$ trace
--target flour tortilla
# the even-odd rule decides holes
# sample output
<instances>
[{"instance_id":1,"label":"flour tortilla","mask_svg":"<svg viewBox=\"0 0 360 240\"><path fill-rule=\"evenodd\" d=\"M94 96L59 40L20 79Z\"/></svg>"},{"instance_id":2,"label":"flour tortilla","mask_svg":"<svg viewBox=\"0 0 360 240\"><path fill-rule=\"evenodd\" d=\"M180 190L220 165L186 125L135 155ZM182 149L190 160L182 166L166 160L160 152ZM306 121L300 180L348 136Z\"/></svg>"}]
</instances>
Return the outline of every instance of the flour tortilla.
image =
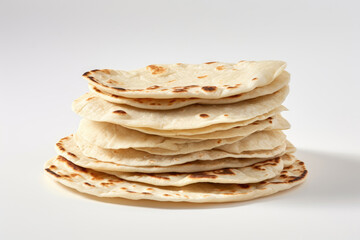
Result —
<instances>
[{"instance_id":1,"label":"flour tortilla","mask_svg":"<svg viewBox=\"0 0 360 240\"><path fill-rule=\"evenodd\" d=\"M57 143L56 151L60 155L66 158L77 165L82 167L89 168L103 172L107 171L128 172L156 173L177 172L195 172L216 170L226 168L237 168L249 166L253 164L261 162L265 160L271 159L274 157L268 158L226 158L208 161L198 160L182 164L167 166L130 166L109 161L105 161L87 157L80 151L72 137L66 137ZM295 159L292 155L287 153L292 153L291 149L287 149L285 155L280 155L284 163L285 167L289 166L294 163Z\"/></svg>"},{"instance_id":2,"label":"flour tortilla","mask_svg":"<svg viewBox=\"0 0 360 240\"><path fill-rule=\"evenodd\" d=\"M227 104L234 103L258 97L274 93L289 84L290 76L288 72L284 71L273 81L269 84L262 87L255 88L254 90L236 95L218 99L187 98L156 99L152 98L128 98L113 94L102 91L93 85L89 85L89 90L97 96L107 101L119 104L123 104L143 109L164 110L176 109L178 108L194 104Z\"/></svg>"},{"instance_id":3,"label":"flour tortilla","mask_svg":"<svg viewBox=\"0 0 360 240\"><path fill-rule=\"evenodd\" d=\"M278 176L285 166L280 156L276 158L267 160L246 167L238 168L230 168L190 173L176 173L172 172L168 173L155 173L151 174L138 172L134 173L122 172L106 172L122 179L130 181L145 183L158 186L183 186L191 184L203 182L212 183L240 184L255 183Z\"/></svg>"},{"instance_id":4,"label":"flour tortilla","mask_svg":"<svg viewBox=\"0 0 360 240\"><path fill-rule=\"evenodd\" d=\"M96 146L84 140L80 141L76 140L76 144L85 156L107 162L113 162L117 164L132 166L168 166L181 164L198 160L213 160L231 157L234 158L270 158L284 154L286 151L287 142L281 144L270 150L265 150L247 151L237 154L215 149L211 150L202 151L179 155L156 155L133 149L117 149L119 150L104 149ZM69 138L73 138L73 135L60 140L57 144L57 148L61 148L61 143L65 141Z\"/></svg>"},{"instance_id":5,"label":"flour tortilla","mask_svg":"<svg viewBox=\"0 0 360 240\"><path fill-rule=\"evenodd\" d=\"M244 93L269 84L283 72L287 63L280 61L241 61L236 64L223 63L199 64L166 64L150 65L144 68L131 71L115 70L106 69L102 70L94 70L84 73L83 76L91 84L103 91L113 94L129 98L153 98L158 99L181 98L189 98L193 97L211 99L217 99Z\"/></svg>"},{"instance_id":6,"label":"flour tortilla","mask_svg":"<svg viewBox=\"0 0 360 240\"><path fill-rule=\"evenodd\" d=\"M108 174L103 173L80 167L60 156L50 160L46 163L45 168L47 175L66 186L77 190L81 192L100 197L121 197L136 200L141 199L145 199L161 201L171 201L178 202L182 201L193 202L220 202L243 201L265 196L293 187L303 182L308 174L303 162L297 160L294 164L289 167L284 169L279 176L259 183L245 184L229 184L201 183L193 184L181 187L163 187L146 184L127 181Z\"/></svg>"},{"instance_id":7,"label":"flour tortilla","mask_svg":"<svg viewBox=\"0 0 360 240\"><path fill-rule=\"evenodd\" d=\"M180 109L168 110L164 115L164 111L140 109L125 105L120 105L108 102L90 93L89 92L73 102L73 110L82 117L95 121L107 122L117 124L126 127L145 128L149 128L165 130L172 130L193 129L200 128L220 123L231 123L248 120L257 116L262 115L280 106L288 93L289 89L286 87L273 94L264 96L257 98L244 101L238 103L218 105L191 105Z\"/></svg>"},{"instance_id":8,"label":"flour tortilla","mask_svg":"<svg viewBox=\"0 0 360 240\"><path fill-rule=\"evenodd\" d=\"M237 154L248 151L265 150L269 150L274 148L280 145L286 141L286 135L279 130L271 130L265 131L256 132L246 137L235 138L221 139L214 143L214 142L210 144L206 141L184 144L179 149L175 151L161 148L156 148L151 147L147 148L143 147L139 147L135 148L135 149L153 154L162 155L173 155L186 154L205 150L218 149L223 150L230 153ZM210 140L215 141L217 140Z\"/></svg>"},{"instance_id":9,"label":"flour tortilla","mask_svg":"<svg viewBox=\"0 0 360 240\"><path fill-rule=\"evenodd\" d=\"M151 135L140 132L117 125L109 123L92 121L90 120L82 119L76 134L80 136L80 138L85 139L97 146L108 149L147 148L160 148L175 151L180 151L184 148L189 148L197 151L214 148L225 144L229 144L238 141L255 132L263 130L280 129L286 129L290 127L287 121L279 116L275 116L275 119L272 118L261 121L255 122L249 125L232 129L224 132L229 135L225 135L226 139L221 138L225 134L218 134L220 138L201 140L203 139L184 139L164 137L155 135Z\"/></svg>"},{"instance_id":10,"label":"flour tortilla","mask_svg":"<svg viewBox=\"0 0 360 240\"><path fill-rule=\"evenodd\" d=\"M154 129L150 128L135 127L131 127L127 126L127 128L133 129L144 133L156 135L176 138L191 139L214 139L223 138L220 136L228 136L233 135L229 132L237 133L231 129L242 127L249 125L255 123L253 122L264 120L270 118L274 118L276 114L277 114L288 109L284 106L280 106L266 113L244 121L240 121L231 123L221 123L212 125L205 127L194 129L169 130ZM283 126L287 123L282 122Z\"/></svg>"}]
</instances>

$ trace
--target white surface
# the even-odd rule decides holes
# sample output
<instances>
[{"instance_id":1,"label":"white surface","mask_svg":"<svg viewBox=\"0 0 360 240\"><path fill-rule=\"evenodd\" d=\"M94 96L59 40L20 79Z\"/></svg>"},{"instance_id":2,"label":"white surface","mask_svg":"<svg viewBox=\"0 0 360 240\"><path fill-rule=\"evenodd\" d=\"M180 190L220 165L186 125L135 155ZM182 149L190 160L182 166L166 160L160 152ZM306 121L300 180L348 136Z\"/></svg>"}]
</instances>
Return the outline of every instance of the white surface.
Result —
<instances>
[{"instance_id":1,"label":"white surface","mask_svg":"<svg viewBox=\"0 0 360 240\"><path fill-rule=\"evenodd\" d=\"M252 239L357 239L360 233L357 222L360 215L360 174L360 123L359 97L360 85L358 70L360 7L358 1L97 1L1 1L0 6L0 66L1 70L0 167L0 239L73 239L77 238L98 239L120 238L125 239L190 239L194 238L209 239L245 238ZM132 69L154 63L167 63L180 62L195 63L215 60L234 62L243 59L255 60L268 59L285 60L292 75L291 92L285 105L291 110L285 115L292 124L292 129L287 132L290 139L300 150L298 156L307 163L310 173L308 181L300 187L274 196L243 203L211 205L170 204L150 202L134 202L123 200L116 203L85 197L63 188L43 176L43 163L55 154L53 146L56 141L74 131L80 118L70 111L71 102L87 90L86 82L80 77L83 72L96 68L113 68Z\"/></svg>"}]
</instances>

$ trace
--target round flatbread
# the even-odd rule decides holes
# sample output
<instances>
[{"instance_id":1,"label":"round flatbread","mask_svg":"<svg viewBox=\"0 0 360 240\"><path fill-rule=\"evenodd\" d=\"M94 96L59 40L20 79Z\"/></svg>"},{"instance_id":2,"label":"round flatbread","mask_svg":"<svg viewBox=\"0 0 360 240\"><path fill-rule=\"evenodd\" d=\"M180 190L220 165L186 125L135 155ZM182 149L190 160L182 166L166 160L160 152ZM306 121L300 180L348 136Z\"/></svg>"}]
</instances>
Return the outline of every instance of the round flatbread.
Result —
<instances>
[{"instance_id":1,"label":"round flatbread","mask_svg":"<svg viewBox=\"0 0 360 240\"><path fill-rule=\"evenodd\" d=\"M88 80L89 84L96 86L100 90L113 94L129 98L153 98L158 99L181 98L189 98L193 97L211 99L217 99L244 93L269 84L283 72L287 64L282 61L241 61L235 64L225 63L186 64L164 64L150 65L146 67L131 71L103 69L105 70L94 70L84 73L83 77Z\"/></svg>"},{"instance_id":2,"label":"round flatbread","mask_svg":"<svg viewBox=\"0 0 360 240\"><path fill-rule=\"evenodd\" d=\"M112 175L103 173L80 167L69 161L63 157L59 156L48 161L45 166L45 171L50 177L66 186L77 190L81 192L100 197L118 197L137 200L138 199L145 199L161 201L188 202L220 202L243 201L257 198L273 194L277 192L291 188L303 182L307 175L307 171L303 162L298 160L292 165L284 169L277 177L257 183L243 184L229 184L201 183L193 184L181 187L165 187L127 181Z\"/></svg>"}]
</instances>

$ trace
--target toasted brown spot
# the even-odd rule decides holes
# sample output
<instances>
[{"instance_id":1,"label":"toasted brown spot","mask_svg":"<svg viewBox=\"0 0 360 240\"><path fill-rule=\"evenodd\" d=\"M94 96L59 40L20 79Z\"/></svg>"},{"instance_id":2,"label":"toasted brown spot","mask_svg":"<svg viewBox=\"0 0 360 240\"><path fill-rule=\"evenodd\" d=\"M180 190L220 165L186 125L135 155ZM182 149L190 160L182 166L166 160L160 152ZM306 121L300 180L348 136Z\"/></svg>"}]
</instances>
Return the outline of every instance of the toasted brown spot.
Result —
<instances>
[{"instance_id":1,"label":"toasted brown spot","mask_svg":"<svg viewBox=\"0 0 360 240\"><path fill-rule=\"evenodd\" d=\"M73 178L81 175L78 174L72 173L74 174L70 174L70 178L71 177Z\"/></svg>"},{"instance_id":2,"label":"toasted brown spot","mask_svg":"<svg viewBox=\"0 0 360 240\"><path fill-rule=\"evenodd\" d=\"M84 184L91 187L95 187L95 185L93 185L87 182L84 182Z\"/></svg>"},{"instance_id":3,"label":"toasted brown spot","mask_svg":"<svg viewBox=\"0 0 360 240\"><path fill-rule=\"evenodd\" d=\"M212 62L207 62L204 64L211 64L218 63L214 61Z\"/></svg>"},{"instance_id":4,"label":"toasted brown spot","mask_svg":"<svg viewBox=\"0 0 360 240\"><path fill-rule=\"evenodd\" d=\"M127 190L128 193L135 193L137 192L133 191Z\"/></svg>"},{"instance_id":5,"label":"toasted brown spot","mask_svg":"<svg viewBox=\"0 0 360 240\"><path fill-rule=\"evenodd\" d=\"M209 91L210 92L215 91L217 87L215 86L205 86L201 88L205 91Z\"/></svg>"},{"instance_id":6,"label":"toasted brown spot","mask_svg":"<svg viewBox=\"0 0 360 240\"><path fill-rule=\"evenodd\" d=\"M219 144L223 141L220 139L216 141L218 142L217 143Z\"/></svg>"},{"instance_id":7,"label":"toasted brown spot","mask_svg":"<svg viewBox=\"0 0 360 240\"><path fill-rule=\"evenodd\" d=\"M307 176L308 171L306 170L304 170L300 176L296 177L292 177L292 179L288 181L289 183L297 181L302 179L305 178L306 174Z\"/></svg>"},{"instance_id":8,"label":"toasted brown spot","mask_svg":"<svg viewBox=\"0 0 360 240\"><path fill-rule=\"evenodd\" d=\"M142 194L147 195L151 195L153 193L146 192L142 192Z\"/></svg>"},{"instance_id":9,"label":"toasted brown spot","mask_svg":"<svg viewBox=\"0 0 360 240\"><path fill-rule=\"evenodd\" d=\"M147 69L151 71L151 73L155 75L156 74L160 74L166 71L167 70L163 67L154 65L150 65L146 67Z\"/></svg>"},{"instance_id":10,"label":"toasted brown spot","mask_svg":"<svg viewBox=\"0 0 360 240\"><path fill-rule=\"evenodd\" d=\"M230 116L228 114L224 114L225 118L226 117Z\"/></svg>"},{"instance_id":11,"label":"toasted brown spot","mask_svg":"<svg viewBox=\"0 0 360 240\"><path fill-rule=\"evenodd\" d=\"M227 97L228 98L237 98L241 96L242 95L244 94L238 94L236 95L235 95Z\"/></svg>"},{"instance_id":12,"label":"toasted brown spot","mask_svg":"<svg viewBox=\"0 0 360 240\"><path fill-rule=\"evenodd\" d=\"M218 70L224 70L224 66L219 66L215 68Z\"/></svg>"},{"instance_id":13,"label":"toasted brown spot","mask_svg":"<svg viewBox=\"0 0 360 240\"><path fill-rule=\"evenodd\" d=\"M102 93L102 91L97 88L93 86L92 85L92 89L97 92L100 93Z\"/></svg>"},{"instance_id":14,"label":"toasted brown spot","mask_svg":"<svg viewBox=\"0 0 360 240\"><path fill-rule=\"evenodd\" d=\"M218 177L215 175L208 174L205 172L200 172L198 173L193 173L188 176L191 178L210 178L214 179Z\"/></svg>"},{"instance_id":15,"label":"toasted brown spot","mask_svg":"<svg viewBox=\"0 0 360 240\"><path fill-rule=\"evenodd\" d=\"M51 165L49 168L52 170L56 170L58 168L54 165Z\"/></svg>"},{"instance_id":16,"label":"toasted brown spot","mask_svg":"<svg viewBox=\"0 0 360 240\"><path fill-rule=\"evenodd\" d=\"M253 78L252 81L257 80L259 79L257 78Z\"/></svg>"},{"instance_id":17,"label":"toasted brown spot","mask_svg":"<svg viewBox=\"0 0 360 240\"><path fill-rule=\"evenodd\" d=\"M125 111L121 110L117 110L113 111L113 113L121 115L126 115L127 113Z\"/></svg>"},{"instance_id":18,"label":"toasted brown spot","mask_svg":"<svg viewBox=\"0 0 360 240\"><path fill-rule=\"evenodd\" d=\"M189 86L185 86L184 89L194 88L195 87L199 87L199 85L187 85Z\"/></svg>"},{"instance_id":19,"label":"toasted brown spot","mask_svg":"<svg viewBox=\"0 0 360 240\"><path fill-rule=\"evenodd\" d=\"M286 178L288 176L284 174L281 174L280 177L282 178Z\"/></svg>"},{"instance_id":20,"label":"toasted brown spot","mask_svg":"<svg viewBox=\"0 0 360 240\"><path fill-rule=\"evenodd\" d=\"M128 188L124 187L121 187L122 190L126 190Z\"/></svg>"},{"instance_id":21,"label":"toasted brown spot","mask_svg":"<svg viewBox=\"0 0 360 240\"><path fill-rule=\"evenodd\" d=\"M146 88L149 90L152 90L160 88L160 86L156 85Z\"/></svg>"},{"instance_id":22,"label":"toasted brown spot","mask_svg":"<svg viewBox=\"0 0 360 240\"><path fill-rule=\"evenodd\" d=\"M59 143L56 143L56 145L60 151L65 151L65 148L63 147L61 142L57 142ZM62 141L61 139L60 141Z\"/></svg>"},{"instance_id":23,"label":"toasted brown spot","mask_svg":"<svg viewBox=\"0 0 360 240\"><path fill-rule=\"evenodd\" d=\"M124 88L118 87L114 87L112 88L120 91L126 91L126 89Z\"/></svg>"},{"instance_id":24,"label":"toasted brown spot","mask_svg":"<svg viewBox=\"0 0 360 240\"><path fill-rule=\"evenodd\" d=\"M216 170L212 171L216 174L225 175L234 175L235 173L230 169L218 169L220 170Z\"/></svg>"},{"instance_id":25,"label":"toasted brown spot","mask_svg":"<svg viewBox=\"0 0 360 240\"><path fill-rule=\"evenodd\" d=\"M58 155L57 160L64 162L71 168L76 171L87 173L88 172L86 168L81 167L77 165L76 165L70 161L65 158L61 156L59 156Z\"/></svg>"},{"instance_id":26,"label":"toasted brown spot","mask_svg":"<svg viewBox=\"0 0 360 240\"><path fill-rule=\"evenodd\" d=\"M169 194L163 194L163 196L172 196Z\"/></svg>"},{"instance_id":27,"label":"toasted brown spot","mask_svg":"<svg viewBox=\"0 0 360 240\"><path fill-rule=\"evenodd\" d=\"M75 158L76 158L78 157L74 154L70 152L67 152L67 154Z\"/></svg>"},{"instance_id":28,"label":"toasted brown spot","mask_svg":"<svg viewBox=\"0 0 360 240\"><path fill-rule=\"evenodd\" d=\"M205 118L209 117L209 115L207 114L200 114L200 117Z\"/></svg>"},{"instance_id":29,"label":"toasted brown spot","mask_svg":"<svg viewBox=\"0 0 360 240\"><path fill-rule=\"evenodd\" d=\"M250 188L250 185L246 184L239 184L237 185L241 188L245 188L244 189Z\"/></svg>"},{"instance_id":30,"label":"toasted brown spot","mask_svg":"<svg viewBox=\"0 0 360 240\"><path fill-rule=\"evenodd\" d=\"M54 172L48 168L44 169L49 173L58 178L59 178L61 177L62 176Z\"/></svg>"},{"instance_id":31,"label":"toasted brown spot","mask_svg":"<svg viewBox=\"0 0 360 240\"><path fill-rule=\"evenodd\" d=\"M176 79L168 81L168 83L170 83L176 81Z\"/></svg>"},{"instance_id":32,"label":"toasted brown spot","mask_svg":"<svg viewBox=\"0 0 360 240\"><path fill-rule=\"evenodd\" d=\"M89 101L95 98L96 97L90 97L85 100L88 101Z\"/></svg>"},{"instance_id":33,"label":"toasted brown spot","mask_svg":"<svg viewBox=\"0 0 360 240\"><path fill-rule=\"evenodd\" d=\"M118 84L118 82L112 79L110 79L106 81L107 83L112 84Z\"/></svg>"},{"instance_id":34,"label":"toasted brown spot","mask_svg":"<svg viewBox=\"0 0 360 240\"><path fill-rule=\"evenodd\" d=\"M182 88L178 88L180 89L174 89L173 92L187 92L187 90Z\"/></svg>"},{"instance_id":35,"label":"toasted brown spot","mask_svg":"<svg viewBox=\"0 0 360 240\"><path fill-rule=\"evenodd\" d=\"M199 78L199 79L207 77L209 75L205 75L204 76L200 76L196 77Z\"/></svg>"},{"instance_id":36,"label":"toasted brown spot","mask_svg":"<svg viewBox=\"0 0 360 240\"><path fill-rule=\"evenodd\" d=\"M300 162L297 164L301 165L304 165L304 162Z\"/></svg>"},{"instance_id":37,"label":"toasted brown spot","mask_svg":"<svg viewBox=\"0 0 360 240\"><path fill-rule=\"evenodd\" d=\"M147 188L146 190L152 191L154 189L152 188Z\"/></svg>"},{"instance_id":38,"label":"toasted brown spot","mask_svg":"<svg viewBox=\"0 0 360 240\"><path fill-rule=\"evenodd\" d=\"M110 74L111 73L109 69L104 69L101 71L107 74Z\"/></svg>"},{"instance_id":39,"label":"toasted brown spot","mask_svg":"<svg viewBox=\"0 0 360 240\"><path fill-rule=\"evenodd\" d=\"M101 185L105 187L112 185L114 185L114 183L108 182L110 183L102 182Z\"/></svg>"},{"instance_id":40,"label":"toasted brown spot","mask_svg":"<svg viewBox=\"0 0 360 240\"><path fill-rule=\"evenodd\" d=\"M268 120L270 121L268 122L272 124L274 122L272 120Z\"/></svg>"}]
</instances>

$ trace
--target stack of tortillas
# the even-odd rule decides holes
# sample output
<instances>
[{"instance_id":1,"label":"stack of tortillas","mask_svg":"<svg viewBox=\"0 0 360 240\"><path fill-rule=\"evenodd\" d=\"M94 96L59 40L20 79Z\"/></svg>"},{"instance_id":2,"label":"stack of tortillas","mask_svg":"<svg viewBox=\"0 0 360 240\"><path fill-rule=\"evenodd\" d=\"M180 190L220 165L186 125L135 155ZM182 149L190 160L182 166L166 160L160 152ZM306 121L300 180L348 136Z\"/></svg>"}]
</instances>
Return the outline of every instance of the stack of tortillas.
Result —
<instances>
[{"instance_id":1,"label":"stack of tortillas","mask_svg":"<svg viewBox=\"0 0 360 240\"><path fill-rule=\"evenodd\" d=\"M307 174L304 164L293 156L295 149L287 140L282 131L290 127L289 123L279 114L286 109L282 104L288 93L289 73L284 71L286 64L281 61L241 61L235 64L212 62L201 64L173 64L151 65L134 71L112 70L93 70L82 75L88 80L90 91L73 102L73 110L83 118L76 133L60 140L56 145L58 156L47 162L45 171L57 181L78 191L102 197L119 197L131 199L147 199L163 201L215 202L239 201L253 199L293 187L303 182Z\"/></svg>"}]
</instances>

